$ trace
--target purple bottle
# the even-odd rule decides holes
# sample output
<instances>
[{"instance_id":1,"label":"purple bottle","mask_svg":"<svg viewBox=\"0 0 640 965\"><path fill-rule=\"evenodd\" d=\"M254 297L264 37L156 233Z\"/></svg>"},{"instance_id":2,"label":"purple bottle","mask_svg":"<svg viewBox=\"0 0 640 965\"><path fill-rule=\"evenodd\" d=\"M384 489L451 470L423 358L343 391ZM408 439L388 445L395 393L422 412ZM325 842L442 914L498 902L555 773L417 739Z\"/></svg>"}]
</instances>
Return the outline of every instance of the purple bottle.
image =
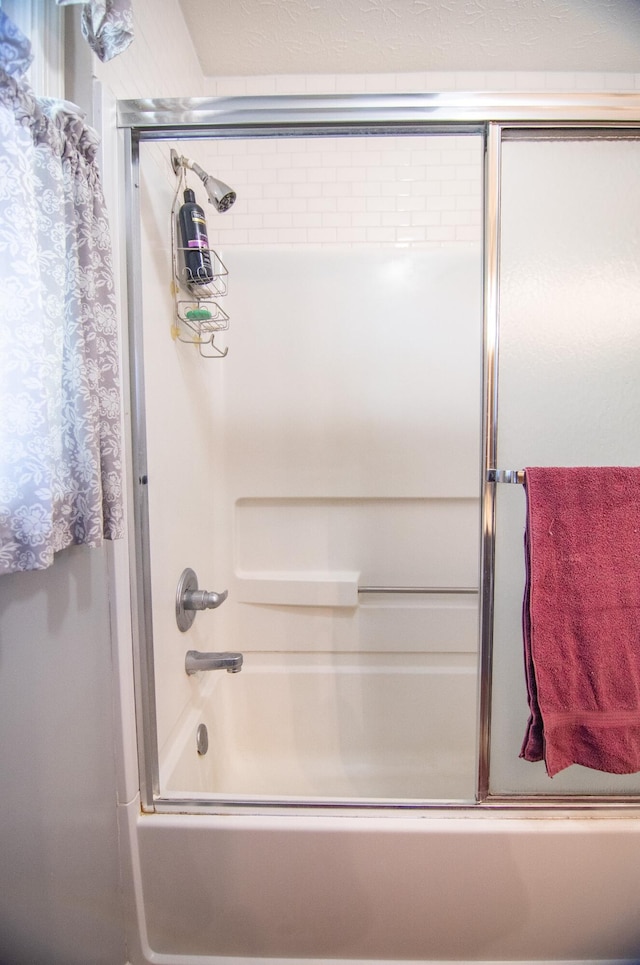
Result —
<instances>
[{"instance_id":1,"label":"purple bottle","mask_svg":"<svg viewBox=\"0 0 640 965\"><path fill-rule=\"evenodd\" d=\"M180 231L186 270L186 280L189 284L202 285L209 284L213 279L213 271L207 233L207 227L203 209L196 203L194 191L187 188L184 192L184 203L179 210L179 219Z\"/></svg>"}]
</instances>

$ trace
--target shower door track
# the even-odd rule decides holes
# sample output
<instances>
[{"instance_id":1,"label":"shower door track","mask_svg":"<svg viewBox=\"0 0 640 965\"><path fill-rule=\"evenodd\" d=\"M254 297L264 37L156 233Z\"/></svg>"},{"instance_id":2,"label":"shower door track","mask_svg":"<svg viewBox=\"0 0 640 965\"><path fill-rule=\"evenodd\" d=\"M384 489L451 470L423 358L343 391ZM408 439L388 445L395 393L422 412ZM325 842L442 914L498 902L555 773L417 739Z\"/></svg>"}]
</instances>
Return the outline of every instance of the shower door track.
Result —
<instances>
[{"instance_id":1,"label":"shower door track","mask_svg":"<svg viewBox=\"0 0 640 965\"><path fill-rule=\"evenodd\" d=\"M299 95L127 100L118 103L118 126L124 133L127 251L127 298L129 319L134 523L133 624L136 703L141 800L144 811L183 811L272 813L274 808L312 811L379 810L386 812L469 810L476 814L507 810L638 809L640 795L492 795L490 788L491 685L493 640L496 478L488 473L496 465L499 328L499 250L501 183L501 146L504 139L585 138L640 138L640 93L583 93L567 94L446 92L378 95ZM482 134L485 142L483 228L483 455L478 477L481 502L480 588L393 587L359 586L360 593L480 593L477 784L475 801L321 801L181 800L162 798L159 791L152 637L144 386L140 324L142 305L140 253L139 143L182 138L223 138L435 134Z\"/></svg>"}]
</instances>

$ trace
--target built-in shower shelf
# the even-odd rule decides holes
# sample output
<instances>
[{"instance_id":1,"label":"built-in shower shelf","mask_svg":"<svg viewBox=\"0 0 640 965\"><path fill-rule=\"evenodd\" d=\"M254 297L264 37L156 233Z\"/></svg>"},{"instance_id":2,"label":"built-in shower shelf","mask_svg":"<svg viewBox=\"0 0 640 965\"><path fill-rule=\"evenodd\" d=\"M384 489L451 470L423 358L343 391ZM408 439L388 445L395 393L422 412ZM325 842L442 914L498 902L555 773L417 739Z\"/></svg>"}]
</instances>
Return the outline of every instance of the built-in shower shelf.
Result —
<instances>
[{"instance_id":1,"label":"built-in shower shelf","mask_svg":"<svg viewBox=\"0 0 640 965\"><path fill-rule=\"evenodd\" d=\"M235 576L236 583L233 595L237 601L242 603L296 606L332 607L356 607L358 603L358 583L361 574L357 571L260 571L256 572L242 571Z\"/></svg>"}]
</instances>

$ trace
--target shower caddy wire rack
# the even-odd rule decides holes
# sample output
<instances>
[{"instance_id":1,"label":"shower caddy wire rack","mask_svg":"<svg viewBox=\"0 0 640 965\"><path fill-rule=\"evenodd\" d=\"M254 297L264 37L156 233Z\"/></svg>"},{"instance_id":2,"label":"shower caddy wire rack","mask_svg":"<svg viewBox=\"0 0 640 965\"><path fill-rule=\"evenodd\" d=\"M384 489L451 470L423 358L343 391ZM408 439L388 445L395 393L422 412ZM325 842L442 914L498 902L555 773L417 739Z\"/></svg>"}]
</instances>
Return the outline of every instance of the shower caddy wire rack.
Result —
<instances>
[{"instance_id":1,"label":"shower caddy wire rack","mask_svg":"<svg viewBox=\"0 0 640 965\"><path fill-rule=\"evenodd\" d=\"M214 277L205 284L190 282L190 270L186 267L184 254L188 249L178 245L177 212L180 191L186 184L185 169L181 167L171 209L171 243L173 276L172 289L175 306L175 316L172 328L172 338L182 342L196 345L202 358L223 358L227 355L228 347L221 349L214 343L215 335L229 328L229 317L216 300L227 295L228 270L214 249L201 249L209 252Z\"/></svg>"}]
</instances>

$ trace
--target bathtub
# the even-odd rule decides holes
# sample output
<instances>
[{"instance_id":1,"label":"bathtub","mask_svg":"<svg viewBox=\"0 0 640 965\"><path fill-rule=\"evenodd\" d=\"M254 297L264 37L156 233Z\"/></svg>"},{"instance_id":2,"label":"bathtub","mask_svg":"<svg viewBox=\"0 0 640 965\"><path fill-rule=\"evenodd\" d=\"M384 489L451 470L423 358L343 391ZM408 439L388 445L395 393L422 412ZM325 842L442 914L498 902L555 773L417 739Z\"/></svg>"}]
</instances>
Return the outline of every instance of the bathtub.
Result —
<instances>
[{"instance_id":1,"label":"bathtub","mask_svg":"<svg viewBox=\"0 0 640 965\"><path fill-rule=\"evenodd\" d=\"M162 795L175 798L243 798L346 799L473 800L475 787L477 670L475 654L324 655L304 654L272 655L249 653L241 673L201 672L198 691L161 756L160 779ZM209 748L205 756L198 753L195 734L202 723L207 727Z\"/></svg>"},{"instance_id":2,"label":"bathtub","mask_svg":"<svg viewBox=\"0 0 640 965\"><path fill-rule=\"evenodd\" d=\"M142 815L138 799L120 810L122 840L128 842L130 959L133 965L400 965L411 963L555 963L561 965L636 965L640 960L640 823L632 812L506 811L474 806L476 670L473 654L372 655L247 654L241 673L199 673L196 700L178 724L161 760L162 794L178 801ZM419 804L437 796L460 800L459 806L444 810ZM209 733L209 752L198 755L195 731L204 722ZM179 813L193 809L196 801L207 803L204 813Z\"/></svg>"},{"instance_id":3,"label":"bathtub","mask_svg":"<svg viewBox=\"0 0 640 965\"><path fill-rule=\"evenodd\" d=\"M475 734L475 668L448 655L448 670L425 654L404 667L390 658L286 656L249 654L241 673L211 672L194 681L201 697L178 726L162 763L162 793L183 801L158 805L158 813L141 813L139 798L118 809L124 853L129 959L132 965L377 965L547 962L563 965L639 965L640 824L633 810L589 812L484 808L472 805ZM419 806L440 788L468 801L446 809ZM431 729L444 717L438 744L451 750L448 761L430 751ZM204 757L196 752L196 729L206 721L211 745ZM406 714L390 711L398 699ZM198 814L194 799L209 804ZM387 800L403 794L405 803ZM368 795L368 808L356 806Z\"/></svg>"},{"instance_id":4,"label":"bathtub","mask_svg":"<svg viewBox=\"0 0 640 965\"><path fill-rule=\"evenodd\" d=\"M621 817L507 817L485 812L484 816L428 814L381 816L140 814L138 801L121 810L123 840L130 841L131 868L126 880L134 885L127 897L131 965L313 965L429 963L562 963L568 965L636 965L640 959L640 926L637 897L640 892L640 822Z\"/></svg>"}]
</instances>

